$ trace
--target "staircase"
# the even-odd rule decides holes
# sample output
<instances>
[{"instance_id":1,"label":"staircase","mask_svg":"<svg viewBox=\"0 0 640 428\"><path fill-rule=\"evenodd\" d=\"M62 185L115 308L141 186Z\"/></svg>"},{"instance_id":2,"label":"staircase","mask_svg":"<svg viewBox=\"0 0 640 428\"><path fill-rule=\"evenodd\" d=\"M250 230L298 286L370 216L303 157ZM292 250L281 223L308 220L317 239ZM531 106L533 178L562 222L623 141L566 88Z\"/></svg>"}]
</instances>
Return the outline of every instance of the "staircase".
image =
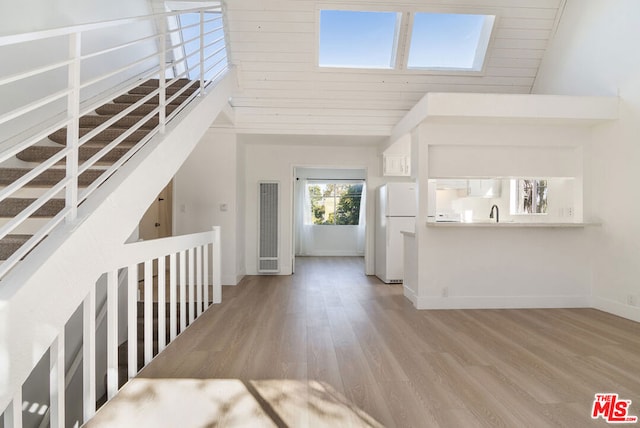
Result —
<instances>
[{"instance_id":1,"label":"staircase","mask_svg":"<svg viewBox=\"0 0 640 428\"><path fill-rule=\"evenodd\" d=\"M45 140L18 153L15 158L0 166L0 186L8 186L28 173L36 166L56 155L65 148L67 141L67 129L63 128L54 132ZM66 177L64 159L33 179L13 197L0 201L0 226L4 225L12 218L18 215L36 201L35 196L39 196ZM97 156L98 152L140 122L158 106L159 96L156 95L104 130L98 133L79 148L79 163L81 164ZM151 78L131 90L127 94L116 97L113 101L96 108L93 113L80 118L79 136L83 137L145 97L158 89L159 81ZM33 213L18 229L0 240L0 262L6 260L24 244L42 224L56 216L66 206L63 198L55 198L47 202ZM80 175L78 184L81 188L88 186L101 176L107 168L119 160L158 126L159 120L157 114L141 125L120 143L96 160L90 168ZM170 114L185 104L191 95L199 89L199 82L194 82L187 79L180 79L166 89L167 99L184 88L180 95L167 105L166 114Z\"/></svg>"}]
</instances>

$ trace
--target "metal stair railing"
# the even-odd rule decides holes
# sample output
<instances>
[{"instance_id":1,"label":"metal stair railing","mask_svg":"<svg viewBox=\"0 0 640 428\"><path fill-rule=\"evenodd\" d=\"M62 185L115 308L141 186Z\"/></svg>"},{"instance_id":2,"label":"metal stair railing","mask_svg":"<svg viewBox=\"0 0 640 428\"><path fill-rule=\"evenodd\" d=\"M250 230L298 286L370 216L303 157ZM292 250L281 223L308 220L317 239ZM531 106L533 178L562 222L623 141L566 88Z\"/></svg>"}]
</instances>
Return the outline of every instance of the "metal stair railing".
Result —
<instances>
[{"instance_id":1,"label":"metal stair railing","mask_svg":"<svg viewBox=\"0 0 640 428\"><path fill-rule=\"evenodd\" d=\"M133 155L158 133L164 133L166 124L190 101L204 94L205 89L222 78L229 68L222 6L222 2L208 2L206 7L173 11L164 13L50 30L0 37L0 49L11 46L28 46L53 39L66 43L66 58L6 76L0 75L0 91L18 88L28 89L33 79L46 80L52 75L66 74L66 81L50 93L0 112L0 168L23 150L42 143L51 134L66 127L66 147L35 167L12 183L0 189L0 202L18 194L30 181L51 169L65 169L64 178L43 191L36 200L0 228L0 240L11 234L37 210L52 199L64 195L65 208L32 235L30 239L0 265L0 280L61 222L72 222L76 219L78 206ZM80 137L80 119L122 94L127 93L149 79L157 79L157 88L84 135ZM81 164L78 150L99 134L157 97L158 102L132 126ZM108 168L95 165L101 158L122 143L151 119L158 117L158 124ZM94 49L96 35L106 31L122 33L133 26L148 29L145 34ZM101 171L99 176L83 189L78 177L90 169ZM186 84L169 96L166 88L179 86L183 79L194 80L199 89L191 94L185 93L190 86ZM183 26L181 16L197 22ZM178 101L180 106L168 112ZM118 62L111 67L114 58L118 58ZM143 54L132 55L132 50Z\"/></svg>"}]
</instances>

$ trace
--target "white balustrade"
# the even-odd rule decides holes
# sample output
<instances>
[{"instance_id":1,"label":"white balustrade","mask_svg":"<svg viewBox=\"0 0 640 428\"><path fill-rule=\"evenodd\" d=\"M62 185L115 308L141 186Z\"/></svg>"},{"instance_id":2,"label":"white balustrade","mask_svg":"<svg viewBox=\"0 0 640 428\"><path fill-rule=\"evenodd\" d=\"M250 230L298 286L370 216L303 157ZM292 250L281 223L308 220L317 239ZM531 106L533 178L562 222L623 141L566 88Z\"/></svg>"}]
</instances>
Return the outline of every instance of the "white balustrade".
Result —
<instances>
[{"instance_id":1,"label":"white balustrade","mask_svg":"<svg viewBox=\"0 0 640 428\"><path fill-rule=\"evenodd\" d=\"M107 346L106 399L114 398L119 388L118 333L118 322L127 322L128 357L127 362L128 379L133 378L138 372L137 354L138 350L137 326L138 322L138 264L144 264L143 326L144 330L144 365L149 364L156 355L153 350L153 330L154 322L153 311L154 295L157 296L158 310L157 314L159 353L166 345L165 281L167 272L170 279L169 292L170 333L169 342L176 338L176 308L181 307L181 333L199 317L211 304L208 298L198 300L197 313L193 311L196 307L193 293L197 290L198 296L204 296L203 290L212 287L214 296L221 296L220 276L216 274L216 266L220 266L220 227L215 227L209 232L138 242L124 245L121 257L122 265L106 271L107 285L106 306ZM82 303L83 332L82 359L83 387L83 416L85 422L94 415L96 410L96 345L96 329L101 315L96 316L96 287L92 287ZM65 427L65 391L70 375L65 373L65 333L63 328L58 334L50 348L50 399L49 418L52 427ZM22 427L22 406L15 404L22 401L20 387L4 413L4 427ZM122 281L127 294L127 314L124 320L120 320L118 314L118 292L120 280L119 272L126 272L126 282ZM176 281L178 274L182 278L190 278L190 296L185 293L187 283L182 283L180 297L176 299ZM158 281L154 284L153 267L156 262L158 269ZM187 304L190 310L188 324L184 317ZM179 266L176 262L176 254L180 254L181 262ZM168 273L166 270L165 258L169 256ZM211 281L208 277L208 271L214 274ZM187 254L191 261L186 264Z\"/></svg>"}]
</instances>

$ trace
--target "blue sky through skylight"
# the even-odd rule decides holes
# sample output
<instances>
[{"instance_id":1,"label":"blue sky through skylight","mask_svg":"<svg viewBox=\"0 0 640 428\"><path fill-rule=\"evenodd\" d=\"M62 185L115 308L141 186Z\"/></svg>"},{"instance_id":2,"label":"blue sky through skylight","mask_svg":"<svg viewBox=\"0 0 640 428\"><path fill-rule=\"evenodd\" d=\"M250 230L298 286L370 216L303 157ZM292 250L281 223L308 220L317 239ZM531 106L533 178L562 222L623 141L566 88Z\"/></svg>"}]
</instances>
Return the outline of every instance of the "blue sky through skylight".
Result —
<instances>
[{"instance_id":1,"label":"blue sky through skylight","mask_svg":"<svg viewBox=\"0 0 640 428\"><path fill-rule=\"evenodd\" d=\"M395 40L397 18L398 14L394 12L373 12L322 10L320 17L319 65L326 67L384 68L392 68L394 59L392 58Z\"/></svg>"},{"instance_id":2,"label":"blue sky through skylight","mask_svg":"<svg viewBox=\"0 0 640 428\"><path fill-rule=\"evenodd\" d=\"M408 68L475 69L476 54L480 41L485 42L488 40L482 40L483 29L487 16L481 15L428 13L415 13L408 63ZM486 45L481 48L486 49Z\"/></svg>"}]
</instances>

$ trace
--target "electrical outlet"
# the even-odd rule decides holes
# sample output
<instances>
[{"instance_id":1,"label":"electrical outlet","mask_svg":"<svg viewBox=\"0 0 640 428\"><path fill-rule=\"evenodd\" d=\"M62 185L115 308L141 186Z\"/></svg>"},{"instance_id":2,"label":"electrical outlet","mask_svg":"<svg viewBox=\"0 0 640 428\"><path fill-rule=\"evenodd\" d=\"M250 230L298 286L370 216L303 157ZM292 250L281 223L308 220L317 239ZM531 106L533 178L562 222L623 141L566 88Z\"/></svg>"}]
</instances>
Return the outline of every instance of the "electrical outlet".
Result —
<instances>
[{"instance_id":1,"label":"electrical outlet","mask_svg":"<svg viewBox=\"0 0 640 428\"><path fill-rule=\"evenodd\" d=\"M632 295L634 294L629 294L627 297L627 304L631 306L637 306L637 296Z\"/></svg>"},{"instance_id":2,"label":"electrical outlet","mask_svg":"<svg viewBox=\"0 0 640 428\"><path fill-rule=\"evenodd\" d=\"M569 217L573 217L574 213L573 207L568 207L567 210L567 216Z\"/></svg>"},{"instance_id":3,"label":"electrical outlet","mask_svg":"<svg viewBox=\"0 0 640 428\"><path fill-rule=\"evenodd\" d=\"M449 295L449 291L448 287L443 287L441 292L441 296L444 297L448 297Z\"/></svg>"}]
</instances>

